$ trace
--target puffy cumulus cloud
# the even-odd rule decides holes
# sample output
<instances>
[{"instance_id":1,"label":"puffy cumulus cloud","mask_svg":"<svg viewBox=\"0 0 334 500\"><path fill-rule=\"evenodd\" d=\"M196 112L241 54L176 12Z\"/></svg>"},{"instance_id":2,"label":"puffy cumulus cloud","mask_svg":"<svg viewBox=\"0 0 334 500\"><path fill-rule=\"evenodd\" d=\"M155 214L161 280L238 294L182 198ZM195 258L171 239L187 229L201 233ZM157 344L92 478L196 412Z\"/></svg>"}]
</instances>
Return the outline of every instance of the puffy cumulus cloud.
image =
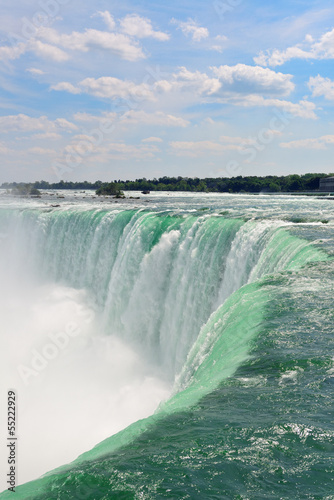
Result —
<instances>
[{"instance_id":1,"label":"puffy cumulus cloud","mask_svg":"<svg viewBox=\"0 0 334 500\"><path fill-rule=\"evenodd\" d=\"M287 142L280 143L280 148L293 149L317 149L315 150L323 149L327 149L326 146L329 145L334 145L334 135L326 135L318 138L310 138L298 140Z\"/></svg>"},{"instance_id":2,"label":"puffy cumulus cloud","mask_svg":"<svg viewBox=\"0 0 334 500\"><path fill-rule=\"evenodd\" d=\"M193 19L189 19L185 22L180 21L173 18L171 22L177 26L177 28L181 30L186 36L191 35L193 41L197 42L201 41L201 40L209 37L209 32L207 28L198 26L198 25Z\"/></svg>"},{"instance_id":3,"label":"puffy cumulus cloud","mask_svg":"<svg viewBox=\"0 0 334 500\"><path fill-rule=\"evenodd\" d=\"M136 61L145 57L143 52L137 41L132 39L128 36L121 33L113 33L91 29L87 29L83 32L73 32L70 34L61 34L52 28L44 28L39 31L39 38L55 46L59 46L69 51L76 51L87 52L92 49L96 48L108 51L118 56L123 59L130 61Z\"/></svg>"},{"instance_id":4,"label":"puffy cumulus cloud","mask_svg":"<svg viewBox=\"0 0 334 500\"><path fill-rule=\"evenodd\" d=\"M120 123L124 124L135 125L152 125L157 126L180 127L185 127L190 124L188 121L180 117L178 117L158 111L154 113L147 113L144 111L140 111L130 110L122 115L120 119Z\"/></svg>"},{"instance_id":5,"label":"puffy cumulus cloud","mask_svg":"<svg viewBox=\"0 0 334 500\"><path fill-rule=\"evenodd\" d=\"M80 88L76 87L72 84L68 82L61 82L59 83L54 85L49 88L52 90L61 91L65 91L74 94L79 94L83 91Z\"/></svg>"},{"instance_id":6,"label":"puffy cumulus cloud","mask_svg":"<svg viewBox=\"0 0 334 500\"><path fill-rule=\"evenodd\" d=\"M102 17L106 25L109 29L110 30L114 30L116 26L116 24L114 18L110 13L109 11L99 11L92 15L94 16L91 17Z\"/></svg>"},{"instance_id":7,"label":"puffy cumulus cloud","mask_svg":"<svg viewBox=\"0 0 334 500\"><path fill-rule=\"evenodd\" d=\"M324 78L319 75L316 77L312 77L309 79L308 86L312 93L312 97L317 97L324 96L328 100L334 100L334 82L328 78Z\"/></svg>"},{"instance_id":8,"label":"puffy cumulus cloud","mask_svg":"<svg viewBox=\"0 0 334 500\"><path fill-rule=\"evenodd\" d=\"M71 138L70 143L66 145L63 151L63 154L69 154L78 155L84 158L87 154L91 154L96 151L101 150L94 140L95 138L90 135L86 134L77 134Z\"/></svg>"},{"instance_id":9,"label":"puffy cumulus cloud","mask_svg":"<svg viewBox=\"0 0 334 500\"><path fill-rule=\"evenodd\" d=\"M160 31L156 31L153 29L151 21L136 14L131 14L120 20L121 30L126 34L134 37L141 38L146 38L151 37L161 41L165 41L169 40L170 36L166 33Z\"/></svg>"},{"instance_id":10,"label":"puffy cumulus cloud","mask_svg":"<svg viewBox=\"0 0 334 500\"><path fill-rule=\"evenodd\" d=\"M69 58L68 54L61 49L55 46L43 42L39 40L31 39L27 43L21 42L14 46L4 46L0 47L0 60L12 60L17 59L27 52L33 52L38 56L44 58L57 62L62 62L68 60Z\"/></svg>"},{"instance_id":11,"label":"puffy cumulus cloud","mask_svg":"<svg viewBox=\"0 0 334 500\"><path fill-rule=\"evenodd\" d=\"M38 118L34 118L23 114L14 115L4 116L0 117L0 132L8 132L12 131L19 132L28 132L37 131L50 132L62 130L68 131L72 131L77 129L76 125L62 118L57 119L54 121L50 121L46 116L42 116Z\"/></svg>"},{"instance_id":12,"label":"puffy cumulus cloud","mask_svg":"<svg viewBox=\"0 0 334 500\"><path fill-rule=\"evenodd\" d=\"M102 77L97 79L91 78L87 78L80 82L79 85L84 92L95 95L95 96L105 98L114 98L133 99L134 101L149 100L154 100L154 95L147 84L140 84L138 85L131 81L127 80L122 80L112 77Z\"/></svg>"},{"instance_id":13,"label":"puffy cumulus cloud","mask_svg":"<svg viewBox=\"0 0 334 500\"><path fill-rule=\"evenodd\" d=\"M330 59L334 58L334 27L333 29L327 32L324 35L323 34L319 40L314 42L312 46L313 49L320 59Z\"/></svg>"},{"instance_id":14,"label":"puffy cumulus cloud","mask_svg":"<svg viewBox=\"0 0 334 500\"><path fill-rule=\"evenodd\" d=\"M210 154L219 155L227 151L239 151L243 149L243 145L231 144L223 144L213 141L207 140L202 141L172 141L169 143L171 148L171 152L179 156L196 157L200 155Z\"/></svg>"},{"instance_id":15,"label":"puffy cumulus cloud","mask_svg":"<svg viewBox=\"0 0 334 500\"><path fill-rule=\"evenodd\" d=\"M154 95L147 84L141 84L137 85L133 82L127 80L123 80L113 77L101 77L97 79L93 78L87 78L78 83L76 86L68 82L61 82L50 87L51 90L64 91L74 94L86 93L101 98L120 99L131 99L135 102L146 100L154 100Z\"/></svg>"},{"instance_id":16,"label":"puffy cumulus cloud","mask_svg":"<svg viewBox=\"0 0 334 500\"><path fill-rule=\"evenodd\" d=\"M317 60L326 59L334 59L334 28L321 36L318 40L314 40L311 35L307 35L302 43L296 45L283 50L276 49L271 51L261 52L258 56L254 58L255 63L264 66L269 66L273 67L281 65L292 59L302 59L306 60L313 59Z\"/></svg>"},{"instance_id":17,"label":"puffy cumulus cloud","mask_svg":"<svg viewBox=\"0 0 334 500\"><path fill-rule=\"evenodd\" d=\"M291 80L293 75L288 74L278 73L268 68L263 68L259 66L249 66L242 64L232 66L210 67L211 75L197 71L193 72L184 67L179 68L179 72L173 74L169 80L163 80L157 81L154 85L154 89L159 92L171 92L177 90L191 92L197 96L210 97L213 99L230 98L234 95L260 95L283 96L288 95L294 90L295 86Z\"/></svg>"},{"instance_id":18,"label":"puffy cumulus cloud","mask_svg":"<svg viewBox=\"0 0 334 500\"><path fill-rule=\"evenodd\" d=\"M295 88L291 74L285 74L257 66L249 66L242 64L231 66L210 67L211 74L204 73L199 71L190 71L185 67L181 67L178 72L170 75L168 79L159 80L151 84L145 83L137 84L128 80L123 80L113 77L87 78L75 85L69 82L61 82L50 87L54 90L62 90L74 94L85 93L106 99L124 99L138 107L146 101L156 102L167 97L172 102L186 103L197 102L201 99L207 102L221 102L239 106L251 106L276 107L284 110L295 116L306 118L316 118L314 103L304 100L295 103L279 98L290 94ZM145 113L141 111L129 111L127 115L128 122L134 121L134 117L141 113L141 121L145 123ZM168 125L171 120L170 115L163 115L164 125ZM181 118L177 118L178 122L185 126L189 123Z\"/></svg>"},{"instance_id":19,"label":"puffy cumulus cloud","mask_svg":"<svg viewBox=\"0 0 334 500\"><path fill-rule=\"evenodd\" d=\"M211 68L214 74L219 80L223 91L230 91L248 94L261 94L288 95L294 90L295 86L291 80L293 75L288 74L278 73L272 70L258 66L250 66L243 64L238 64L234 66L223 66Z\"/></svg>"},{"instance_id":20,"label":"puffy cumulus cloud","mask_svg":"<svg viewBox=\"0 0 334 500\"><path fill-rule=\"evenodd\" d=\"M13 60L17 59L23 54L27 51L27 46L25 43L21 42L14 46L1 46L0 49L0 60Z\"/></svg>"},{"instance_id":21,"label":"puffy cumulus cloud","mask_svg":"<svg viewBox=\"0 0 334 500\"><path fill-rule=\"evenodd\" d=\"M261 51L259 55L254 58L254 62L259 65L264 66L269 66L274 67L282 65L286 62L290 60L295 58L302 59L308 59L312 58L310 53L297 46L295 47L290 47L284 51L280 51L276 49L270 53Z\"/></svg>"},{"instance_id":22,"label":"puffy cumulus cloud","mask_svg":"<svg viewBox=\"0 0 334 500\"><path fill-rule=\"evenodd\" d=\"M258 106L267 107L272 107L283 111L291 115L291 119L293 116L297 117L309 119L317 119L315 112L316 107L314 103L304 100L300 101L297 103L291 103L293 102L278 99L274 99L270 98L266 99L261 96L253 95L244 97L244 98L235 102L235 104L246 107Z\"/></svg>"},{"instance_id":23,"label":"puffy cumulus cloud","mask_svg":"<svg viewBox=\"0 0 334 500\"><path fill-rule=\"evenodd\" d=\"M218 92L221 87L221 84L217 78L213 78L209 77L206 73L202 73L198 71L192 72L188 70L184 67L181 67L178 73L174 74L171 83L170 81L171 88L181 89L185 89L187 92L192 91L199 94L212 95ZM157 82L156 88L160 88L160 82Z\"/></svg>"},{"instance_id":24,"label":"puffy cumulus cloud","mask_svg":"<svg viewBox=\"0 0 334 500\"><path fill-rule=\"evenodd\" d=\"M45 59L51 60L57 62L62 62L67 61L70 57L66 52L59 48L53 45L43 42L39 40L34 40L29 42L27 48L29 51L33 51L36 55Z\"/></svg>"},{"instance_id":25,"label":"puffy cumulus cloud","mask_svg":"<svg viewBox=\"0 0 334 500\"><path fill-rule=\"evenodd\" d=\"M62 62L66 61L72 57L71 51L87 52L98 49L106 51L128 61L136 61L146 57L137 39L146 38L150 37L160 41L166 41L170 38L168 34L161 31L154 30L151 21L136 14L131 14L118 21L119 29L117 23L109 11L99 11L91 17L101 17L104 21L109 31L104 31L88 28L82 32L74 31L68 34L62 33L51 27L35 27L29 38L25 41L19 40L16 45L5 45L0 47L0 60L12 60L17 59L27 52L33 52L36 56L46 58L56 62Z\"/></svg>"}]
</instances>

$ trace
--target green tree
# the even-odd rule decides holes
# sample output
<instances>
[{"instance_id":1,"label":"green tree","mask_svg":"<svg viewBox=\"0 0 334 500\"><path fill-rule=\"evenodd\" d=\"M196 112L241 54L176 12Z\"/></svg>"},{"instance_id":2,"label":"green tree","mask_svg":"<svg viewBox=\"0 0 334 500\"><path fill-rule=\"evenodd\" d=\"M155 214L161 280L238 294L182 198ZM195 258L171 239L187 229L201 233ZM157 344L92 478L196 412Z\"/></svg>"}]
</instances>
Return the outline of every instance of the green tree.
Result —
<instances>
[{"instance_id":1,"label":"green tree","mask_svg":"<svg viewBox=\"0 0 334 500\"><path fill-rule=\"evenodd\" d=\"M103 195L120 196L124 196L124 194L120 189L117 183L113 182L111 182L107 184L102 184L96 191L97 196L98 195Z\"/></svg>"}]
</instances>

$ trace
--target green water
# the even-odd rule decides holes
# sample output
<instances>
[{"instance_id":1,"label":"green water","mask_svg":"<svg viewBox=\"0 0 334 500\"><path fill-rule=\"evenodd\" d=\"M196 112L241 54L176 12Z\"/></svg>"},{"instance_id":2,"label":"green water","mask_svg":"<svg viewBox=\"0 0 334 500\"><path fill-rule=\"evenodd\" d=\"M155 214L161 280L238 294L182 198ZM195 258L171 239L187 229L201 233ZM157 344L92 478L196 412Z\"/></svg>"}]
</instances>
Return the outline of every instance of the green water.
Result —
<instances>
[{"instance_id":1,"label":"green water","mask_svg":"<svg viewBox=\"0 0 334 500\"><path fill-rule=\"evenodd\" d=\"M102 316L101 328L109 335L113 331L146 355L148 363L156 363L173 383L172 394L153 414L105 440L71 464L17 489L15 497L25 499L261 499L333 499L333 383L334 367L333 344L333 266L331 257L333 226L313 222L316 217L312 200L298 200L299 210L309 213L310 223L286 223L297 211L288 206L282 207L283 221L261 212L261 218L245 221L239 217L217 216L215 198L208 214L176 213L130 210L111 211L70 207L60 213L29 209L8 216L17 222L13 241L28 227L27 245L31 249L30 268L41 278L89 289ZM248 213L253 199L245 197L244 212ZM275 199L267 208L274 211ZM325 217L332 217L329 206ZM9 220L5 216L2 231ZM10 498L6 492L0 498Z\"/></svg>"}]
</instances>

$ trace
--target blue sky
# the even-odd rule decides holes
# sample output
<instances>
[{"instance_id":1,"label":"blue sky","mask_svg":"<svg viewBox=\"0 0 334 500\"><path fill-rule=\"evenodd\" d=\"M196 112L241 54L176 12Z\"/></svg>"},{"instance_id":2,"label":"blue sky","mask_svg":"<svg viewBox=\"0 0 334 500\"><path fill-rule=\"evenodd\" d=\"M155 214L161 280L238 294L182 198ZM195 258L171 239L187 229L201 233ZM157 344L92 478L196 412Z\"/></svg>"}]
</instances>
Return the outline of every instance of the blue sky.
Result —
<instances>
[{"instance_id":1,"label":"blue sky","mask_svg":"<svg viewBox=\"0 0 334 500\"><path fill-rule=\"evenodd\" d=\"M245 175L285 175L291 173L334 172L334 70L334 6L330 1L270 1L228 0L168 2L118 1L38 0L16 0L15 4L2 5L0 20L0 182L46 180L101 180L147 178L165 176L211 177Z\"/></svg>"}]
</instances>

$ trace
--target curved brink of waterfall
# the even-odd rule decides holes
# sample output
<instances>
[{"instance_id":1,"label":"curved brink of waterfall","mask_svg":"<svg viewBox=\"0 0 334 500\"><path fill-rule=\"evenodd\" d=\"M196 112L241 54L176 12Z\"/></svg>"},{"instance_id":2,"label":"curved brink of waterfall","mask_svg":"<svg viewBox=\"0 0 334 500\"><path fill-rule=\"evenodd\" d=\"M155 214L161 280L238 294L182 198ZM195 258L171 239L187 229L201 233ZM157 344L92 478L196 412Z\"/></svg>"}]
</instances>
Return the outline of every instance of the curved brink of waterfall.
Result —
<instances>
[{"instance_id":1,"label":"curved brink of waterfall","mask_svg":"<svg viewBox=\"0 0 334 500\"><path fill-rule=\"evenodd\" d=\"M188 408L219 386L222 380L233 375L238 366L248 358L251 342L262 329L265 311L271 299L268 289L262 286L269 275L296 270L309 263L327 259L327 255L307 241L298 238L289 233L290 224L276 221L247 221L210 215L176 215L137 210L112 211L71 209L64 211L7 211L0 222L2 232L10 227L9 243L15 250L8 268L20 265L19 272L65 284L78 289L87 289L95 301L95 308L101 312L101 327L105 335L113 334L134 346L144 359L150 360L174 386L169 400L163 401L152 416L136 422L100 443L67 466L63 466L40 479L17 488L18 498L30 498L52 482L52 476L88 460L92 460L109 454L129 443L154 423L168 414ZM20 254L23 240L27 250L23 259ZM0 496L5 499L8 492Z\"/></svg>"}]
</instances>

